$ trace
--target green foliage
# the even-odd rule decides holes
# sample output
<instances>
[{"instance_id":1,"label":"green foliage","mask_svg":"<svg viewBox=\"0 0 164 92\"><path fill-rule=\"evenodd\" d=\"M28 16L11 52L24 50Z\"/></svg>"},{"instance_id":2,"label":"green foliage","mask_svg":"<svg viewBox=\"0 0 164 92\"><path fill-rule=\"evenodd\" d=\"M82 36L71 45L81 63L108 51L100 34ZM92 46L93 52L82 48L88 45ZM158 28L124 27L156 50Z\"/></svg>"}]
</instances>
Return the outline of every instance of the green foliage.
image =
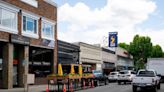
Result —
<instances>
[{"instance_id":1,"label":"green foliage","mask_svg":"<svg viewBox=\"0 0 164 92\"><path fill-rule=\"evenodd\" d=\"M148 59L151 55L152 47L152 43L150 38L148 37L147 37L136 35L133 40L134 41L130 43L129 49L129 53L133 55L135 63L136 62L140 60L142 60L143 63L146 63L147 61L147 57Z\"/></svg>"},{"instance_id":2,"label":"green foliage","mask_svg":"<svg viewBox=\"0 0 164 92\"><path fill-rule=\"evenodd\" d=\"M133 55L134 62L135 68L140 69L144 68L145 66L146 61L147 63L147 58L153 57L155 58L164 57L164 52L163 52L161 47L158 45L153 46L151 40L151 38L149 37L136 35L133 39L133 41L129 43L131 44L129 45L125 43L119 43L119 46L129 51L130 54Z\"/></svg>"},{"instance_id":3,"label":"green foliage","mask_svg":"<svg viewBox=\"0 0 164 92\"><path fill-rule=\"evenodd\" d=\"M129 45L125 43L119 43L119 45L118 43L119 47L123 48L127 50L129 49Z\"/></svg>"},{"instance_id":4,"label":"green foliage","mask_svg":"<svg viewBox=\"0 0 164 92\"><path fill-rule=\"evenodd\" d=\"M156 58L161 57L163 56L163 52L161 47L159 45L155 45L154 47L153 45L151 56L152 57Z\"/></svg>"}]
</instances>

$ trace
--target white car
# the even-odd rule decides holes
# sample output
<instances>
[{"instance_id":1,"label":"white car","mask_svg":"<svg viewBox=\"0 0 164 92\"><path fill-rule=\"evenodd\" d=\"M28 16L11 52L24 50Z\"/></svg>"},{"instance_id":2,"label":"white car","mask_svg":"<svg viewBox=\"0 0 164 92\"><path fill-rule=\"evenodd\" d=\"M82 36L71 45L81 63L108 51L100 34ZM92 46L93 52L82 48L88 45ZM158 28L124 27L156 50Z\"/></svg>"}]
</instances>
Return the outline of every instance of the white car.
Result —
<instances>
[{"instance_id":1,"label":"white car","mask_svg":"<svg viewBox=\"0 0 164 92\"><path fill-rule=\"evenodd\" d=\"M132 84L133 92L137 92L138 88L151 89L155 92L158 90L156 89L160 89L160 75L157 75L156 71L154 70L149 70L151 69L147 70L141 69L143 70L139 70L136 76L136 77L133 78Z\"/></svg>"},{"instance_id":2,"label":"white car","mask_svg":"<svg viewBox=\"0 0 164 92\"><path fill-rule=\"evenodd\" d=\"M127 82L132 82L132 78L136 76L136 72L131 70L122 70L121 72L120 70L118 77L118 81L117 79L118 84L121 84L123 81L125 85Z\"/></svg>"},{"instance_id":3,"label":"white car","mask_svg":"<svg viewBox=\"0 0 164 92\"><path fill-rule=\"evenodd\" d=\"M108 76L108 80L111 82L112 81L117 81L118 79L119 72L111 72Z\"/></svg>"}]
</instances>

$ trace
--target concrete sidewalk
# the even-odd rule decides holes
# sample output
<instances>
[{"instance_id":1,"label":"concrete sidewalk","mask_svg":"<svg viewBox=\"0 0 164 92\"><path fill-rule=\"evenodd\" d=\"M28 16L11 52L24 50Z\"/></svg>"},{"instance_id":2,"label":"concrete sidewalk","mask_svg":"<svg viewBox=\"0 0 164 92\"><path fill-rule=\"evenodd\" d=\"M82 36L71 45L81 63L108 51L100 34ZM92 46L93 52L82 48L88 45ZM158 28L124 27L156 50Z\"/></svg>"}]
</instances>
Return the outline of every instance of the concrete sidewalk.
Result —
<instances>
[{"instance_id":1,"label":"concrete sidewalk","mask_svg":"<svg viewBox=\"0 0 164 92\"><path fill-rule=\"evenodd\" d=\"M28 92L45 92L46 90L46 86L48 85L29 85L29 89ZM0 92L27 92L27 89L21 88L14 88L10 89L0 89Z\"/></svg>"}]
</instances>

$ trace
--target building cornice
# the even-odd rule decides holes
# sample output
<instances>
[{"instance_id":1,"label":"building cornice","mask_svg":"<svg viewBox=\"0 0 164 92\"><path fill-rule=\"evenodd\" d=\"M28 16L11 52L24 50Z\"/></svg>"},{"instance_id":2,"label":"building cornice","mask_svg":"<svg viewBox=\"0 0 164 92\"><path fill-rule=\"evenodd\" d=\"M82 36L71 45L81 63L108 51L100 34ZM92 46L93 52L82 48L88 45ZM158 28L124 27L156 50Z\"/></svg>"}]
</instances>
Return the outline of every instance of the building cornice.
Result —
<instances>
[{"instance_id":1,"label":"building cornice","mask_svg":"<svg viewBox=\"0 0 164 92\"><path fill-rule=\"evenodd\" d=\"M50 0L43 0L49 4L53 5L53 6L57 7L57 5L54 1Z\"/></svg>"}]
</instances>

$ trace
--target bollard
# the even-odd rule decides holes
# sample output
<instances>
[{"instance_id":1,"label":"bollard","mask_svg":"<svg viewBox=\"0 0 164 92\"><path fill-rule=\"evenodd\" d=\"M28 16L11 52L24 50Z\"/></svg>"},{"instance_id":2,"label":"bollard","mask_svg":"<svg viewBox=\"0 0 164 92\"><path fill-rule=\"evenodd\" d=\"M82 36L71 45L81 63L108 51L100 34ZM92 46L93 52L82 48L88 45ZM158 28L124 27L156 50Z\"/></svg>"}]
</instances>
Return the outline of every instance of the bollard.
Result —
<instances>
[{"instance_id":1,"label":"bollard","mask_svg":"<svg viewBox=\"0 0 164 92\"><path fill-rule=\"evenodd\" d=\"M92 79L92 88L94 88L94 81Z\"/></svg>"},{"instance_id":2,"label":"bollard","mask_svg":"<svg viewBox=\"0 0 164 92\"><path fill-rule=\"evenodd\" d=\"M85 80L83 80L83 89L87 88L85 86Z\"/></svg>"},{"instance_id":3,"label":"bollard","mask_svg":"<svg viewBox=\"0 0 164 92\"><path fill-rule=\"evenodd\" d=\"M49 92L49 89L47 84L46 88L46 92Z\"/></svg>"},{"instance_id":4,"label":"bollard","mask_svg":"<svg viewBox=\"0 0 164 92\"><path fill-rule=\"evenodd\" d=\"M73 92L73 86L71 81L70 86L70 92Z\"/></svg>"},{"instance_id":5,"label":"bollard","mask_svg":"<svg viewBox=\"0 0 164 92\"><path fill-rule=\"evenodd\" d=\"M63 92L66 92L66 85L64 84L63 88Z\"/></svg>"}]
</instances>

